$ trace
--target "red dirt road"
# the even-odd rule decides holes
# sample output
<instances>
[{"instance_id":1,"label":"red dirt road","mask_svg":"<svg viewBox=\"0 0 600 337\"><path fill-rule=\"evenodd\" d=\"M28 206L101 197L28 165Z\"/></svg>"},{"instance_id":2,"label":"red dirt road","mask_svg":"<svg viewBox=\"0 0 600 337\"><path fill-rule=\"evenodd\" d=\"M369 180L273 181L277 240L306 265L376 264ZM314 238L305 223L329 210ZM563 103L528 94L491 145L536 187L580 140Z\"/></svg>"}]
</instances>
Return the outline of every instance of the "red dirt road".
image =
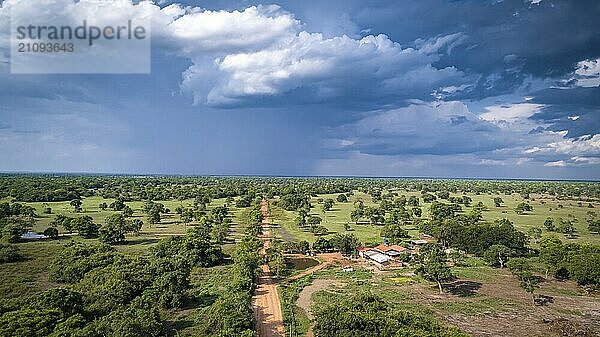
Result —
<instances>
[{"instance_id":1,"label":"red dirt road","mask_svg":"<svg viewBox=\"0 0 600 337\"><path fill-rule=\"evenodd\" d=\"M281 305L277 291L276 284L271 275L268 265L265 264L262 266L263 274L259 279L252 301L253 309L259 337L284 337L284 332L283 318L281 310ZM263 229L263 236L262 234L263 245L262 254L264 255L266 251L270 246L270 235L267 204L264 200L261 205L261 210L263 214L264 218L262 225Z\"/></svg>"}]
</instances>

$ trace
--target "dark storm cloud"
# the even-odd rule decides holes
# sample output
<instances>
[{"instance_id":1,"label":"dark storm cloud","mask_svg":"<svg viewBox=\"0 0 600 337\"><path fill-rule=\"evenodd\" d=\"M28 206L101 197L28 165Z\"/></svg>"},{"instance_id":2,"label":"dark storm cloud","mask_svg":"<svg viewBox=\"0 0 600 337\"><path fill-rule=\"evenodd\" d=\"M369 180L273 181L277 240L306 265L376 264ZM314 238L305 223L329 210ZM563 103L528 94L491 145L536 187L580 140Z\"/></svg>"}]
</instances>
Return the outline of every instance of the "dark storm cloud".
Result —
<instances>
[{"instance_id":1,"label":"dark storm cloud","mask_svg":"<svg viewBox=\"0 0 600 337\"><path fill-rule=\"evenodd\" d=\"M394 40L408 45L415 39L458 32L464 33L467 37L463 44L455 48L434 65L440 67L451 65L462 71L481 75L473 91L467 97L473 99L507 93L519 86L529 76L540 78L553 77L558 78L573 71L576 62L598 57L600 53L600 19L600 1L545 1L535 4L522 0L500 1L452 1L428 0L415 2L394 2L393 6L377 3L361 10L357 19L359 25L371 27L371 33L385 32Z\"/></svg>"},{"instance_id":2,"label":"dark storm cloud","mask_svg":"<svg viewBox=\"0 0 600 337\"><path fill-rule=\"evenodd\" d=\"M152 73L146 76L75 75L63 76L16 76L0 73L0 120L12 128L1 131L0 156L6 159L0 169L30 169L138 172L240 174L334 174L541 177L598 177L600 88L581 88L596 84L595 62L600 56L599 27L600 1L575 1L543 0L537 5L525 0L479 1L281 0L281 10L272 10L266 1L187 0L159 2L162 9L170 3L183 3L174 17L164 13L153 31ZM194 15L184 9L186 5L219 11L245 10L254 5L266 6L246 12L246 22L229 13ZM573 73L584 59L589 67L583 75ZM179 15L188 16L173 29L172 19ZM11 131L40 129L41 134L25 134ZM376 42L360 39L383 34ZM322 162L338 159L322 171ZM270 21L275 16L282 18L278 24ZM569 130L566 137L556 131Z\"/></svg>"},{"instance_id":3,"label":"dark storm cloud","mask_svg":"<svg viewBox=\"0 0 600 337\"><path fill-rule=\"evenodd\" d=\"M556 88L546 89L533 94L532 102L547 105L541 111L530 117L530 119L539 122L550 125L545 130L559 131L568 130L567 136L572 138L587 135L592 135L600 132L600 87L594 88L568 88L562 89Z\"/></svg>"}]
</instances>

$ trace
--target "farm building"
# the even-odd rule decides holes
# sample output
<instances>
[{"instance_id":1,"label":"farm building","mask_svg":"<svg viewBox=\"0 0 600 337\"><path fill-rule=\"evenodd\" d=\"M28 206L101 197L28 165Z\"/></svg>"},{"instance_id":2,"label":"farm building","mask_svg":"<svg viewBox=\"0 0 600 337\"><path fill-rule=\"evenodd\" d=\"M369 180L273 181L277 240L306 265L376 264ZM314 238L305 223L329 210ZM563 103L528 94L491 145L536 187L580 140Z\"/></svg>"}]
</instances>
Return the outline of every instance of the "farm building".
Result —
<instances>
[{"instance_id":1,"label":"farm building","mask_svg":"<svg viewBox=\"0 0 600 337\"><path fill-rule=\"evenodd\" d=\"M406 248L396 245L384 245L382 244L372 248L376 251L380 252L393 258L398 257L402 252L406 251Z\"/></svg>"},{"instance_id":2,"label":"farm building","mask_svg":"<svg viewBox=\"0 0 600 337\"><path fill-rule=\"evenodd\" d=\"M378 252L374 250L366 250L363 255L365 259L372 261L377 267L382 268L386 267L387 266L392 262L392 258L382 253Z\"/></svg>"},{"instance_id":3,"label":"farm building","mask_svg":"<svg viewBox=\"0 0 600 337\"><path fill-rule=\"evenodd\" d=\"M411 249L415 249L428 243L430 243L426 240L422 239L417 239L419 240L412 240L409 242L409 246Z\"/></svg>"},{"instance_id":4,"label":"farm building","mask_svg":"<svg viewBox=\"0 0 600 337\"><path fill-rule=\"evenodd\" d=\"M359 247L357 250L359 256L365 259L374 263L378 268L382 268L394 266L401 266L401 262L397 262L396 258L406 250L406 248L396 245L383 245L383 244L372 248L366 247Z\"/></svg>"}]
</instances>

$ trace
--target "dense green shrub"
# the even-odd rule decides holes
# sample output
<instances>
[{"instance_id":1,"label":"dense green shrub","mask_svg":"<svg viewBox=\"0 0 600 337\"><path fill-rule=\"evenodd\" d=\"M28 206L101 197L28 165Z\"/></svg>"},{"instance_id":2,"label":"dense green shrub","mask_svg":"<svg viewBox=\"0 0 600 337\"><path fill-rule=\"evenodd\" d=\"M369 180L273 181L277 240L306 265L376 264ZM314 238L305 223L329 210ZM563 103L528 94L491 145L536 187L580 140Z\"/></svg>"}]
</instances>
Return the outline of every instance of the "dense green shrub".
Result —
<instances>
[{"instance_id":1,"label":"dense green shrub","mask_svg":"<svg viewBox=\"0 0 600 337\"><path fill-rule=\"evenodd\" d=\"M73 283L83 279L86 273L96 268L106 267L114 262L118 255L111 246L104 244L100 244L90 245L79 242L71 241L50 264L50 273L49 275L51 280L60 282Z\"/></svg>"},{"instance_id":2,"label":"dense green shrub","mask_svg":"<svg viewBox=\"0 0 600 337\"><path fill-rule=\"evenodd\" d=\"M367 293L363 293L340 302L335 302L316 310L314 331L316 336L323 337L354 337L367 336L390 337L407 337L411 336L430 337L458 337L467 336L455 328L445 327L432 319L410 312L395 309L376 296Z\"/></svg>"},{"instance_id":3,"label":"dense green shrub","mask_svg":"<svg viewBox=\"0 0 600 337\"><path fill-rule=\"evenodd\" d=\"M23 257L20 252L19 248L16 245L12 244L4 243L0 243L0 263L4 263L15 262L21 260Z\"/></svg>"}]
</instances>

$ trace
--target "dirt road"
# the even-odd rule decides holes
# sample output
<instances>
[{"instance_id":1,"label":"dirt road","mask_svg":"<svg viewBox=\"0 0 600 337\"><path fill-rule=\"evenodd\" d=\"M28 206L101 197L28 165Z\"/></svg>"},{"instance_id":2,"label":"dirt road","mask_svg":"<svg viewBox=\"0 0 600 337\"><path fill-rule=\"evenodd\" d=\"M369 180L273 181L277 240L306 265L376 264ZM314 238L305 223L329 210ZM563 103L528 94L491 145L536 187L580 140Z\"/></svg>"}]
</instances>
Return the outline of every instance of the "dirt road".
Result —
<instances>
[{"instance_id":1,"label":"dirt road","mask_svg":"<svg viewBox=\"0 0 600 337\"><path fill-rule=\"evenodd\" d=\"M267 264L262 265L263 275L259 278L252 302L255 320L256 320L257 330L259 337L284 337L284 331L283 320L280 301L277 292L277 286L273 279ZM262 225L263 229L263 234L261 238L263 242L262 254L264 255L266 251L270 246L270 235L267 204L264 200L261 205L261 210L264 217Z\"/></svg>"}]
</instances>

